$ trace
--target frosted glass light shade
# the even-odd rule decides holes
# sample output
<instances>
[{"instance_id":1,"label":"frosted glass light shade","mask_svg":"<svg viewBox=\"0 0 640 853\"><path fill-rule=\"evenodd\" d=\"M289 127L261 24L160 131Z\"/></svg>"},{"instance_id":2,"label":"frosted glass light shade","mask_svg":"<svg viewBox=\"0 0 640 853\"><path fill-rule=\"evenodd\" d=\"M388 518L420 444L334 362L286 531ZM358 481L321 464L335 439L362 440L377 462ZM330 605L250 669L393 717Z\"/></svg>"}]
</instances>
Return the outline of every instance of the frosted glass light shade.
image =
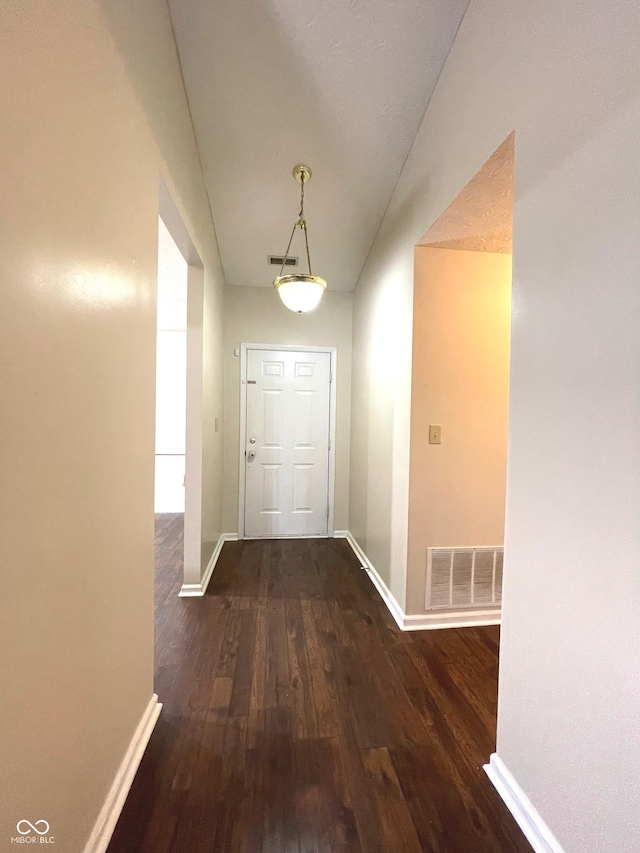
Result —
<instances>
[{"instance_id":1,"label":"frosted glass light shade","mask_svg":"<svg viewBox=\"0 0 640 853\"><path fill-rule=\"evenodd\" d=\"M298 313L306 313L314 310L318 305L327 286L327 281L317 276L298 274L292 274L278 277L273 282L284 305L291 310Z\"/></svg>"}]
</instances>

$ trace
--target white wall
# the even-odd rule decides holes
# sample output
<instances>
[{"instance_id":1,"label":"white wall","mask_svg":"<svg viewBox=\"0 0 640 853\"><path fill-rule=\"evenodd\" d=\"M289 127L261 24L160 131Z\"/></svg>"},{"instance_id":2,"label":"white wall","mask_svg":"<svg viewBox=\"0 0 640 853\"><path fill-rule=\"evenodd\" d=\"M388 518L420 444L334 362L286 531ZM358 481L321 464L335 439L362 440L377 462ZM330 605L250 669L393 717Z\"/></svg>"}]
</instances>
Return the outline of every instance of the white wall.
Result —
<instances>
[{"instance_id":1,"label":"white wall","mask_svg":"<svg viewBox=\"0 0 640 853\"><path fill-rule=\"evenodd\" d=\"M511 298L511 255L424 247L418 246L415 255L409 530L406 613L424 613L428 547L502 546L504 541ZM442 444L429 444L429 424L442 426Z\"/></svg>"},{"instance_id":2,"label":"white wall","mask_svg":"<svg viewBox=\"0 0 640 853\"><path fill-rule=\"evenodd\" d=\"M59 3L26 0L1 6L0 111L2 162L0 166L0 379L3 401L0 411L0 561L2 576L0 629L3 720L0 729L0 845L7 847L20 819L47 819L59 850L81 852L153 690L153 485L158 185L161 171L170 183L208 271L209 343L215 360L222 284L215 240L164 3L75 0ZM210 392L221 412L221 381ZM131 52L113 38L119 32L126 35Z\"/></svg>"},{"instance_id":3,"label":"white wall","mask_svg":"<svg viewBox=\"0 0 640 853\"><path fill-rule=\"evenodd\" d=\"M240 397L240 359L234 356L234 350L242 343L255 343L312 346L337 346L337 390L335 529L348 529L349 461L351 401L351 356L352 294L327 291L317 309L309 314L298 315L286 308L273 288L228 286L225 295L225 334L224 355L225 377L225 409L224 524L226 532L236 532L238 527L239 425Z\"/></svg>"},{"instance_id":4,"label":"white wall","mask_svg":"<svg viewBox=\"0 0 640 853\"><path fill-rule=\"evenodd\" d=\"M378 237L354 295L352 408L349 521L351 531L401 607L405 608L408 535L409 437L412 358L412 313L413 243L402 247L412 252L395 253L387 259L388 268L378 268L376 255L380 250Z\"/></svg>"},{"instance_id":5,"label":"white wall","mask_svg":"<svg viewBox=\"0 0 640 853\"><path fill-rule=\"evenodd\" d=\"M640 641L640 395L640 240L640 174L636 166L640 125L640 56L637 49L640 7L636 1L604 4L591 0L527 4L496 0L472 0L388 209L354 297L354 410L365 414L352 428L352 526L400 602L404 605L410 394L403 377L410 354L414 245L514 127L516 133L512 335L505 575L498 726L498 752L568 853L635 853L640 843L640 827L636 819L640 790L640 683L636 664ZM391 352L391 384L374 355Z\"/></svg>"}]
</instances>

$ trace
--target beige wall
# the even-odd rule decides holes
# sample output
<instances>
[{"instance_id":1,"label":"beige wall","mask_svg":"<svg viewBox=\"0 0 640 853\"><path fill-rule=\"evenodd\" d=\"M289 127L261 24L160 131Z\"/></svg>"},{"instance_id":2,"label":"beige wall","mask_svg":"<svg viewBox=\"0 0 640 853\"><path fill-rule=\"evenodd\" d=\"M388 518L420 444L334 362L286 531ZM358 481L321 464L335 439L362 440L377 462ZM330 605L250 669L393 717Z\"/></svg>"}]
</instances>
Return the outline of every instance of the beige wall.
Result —
<instances>
[{"instance_id":1,"label":"beige wall","mask_svg":"<svg viewBox=\"0 0 640 853\"><path fill-rule=\"evenodd\" d=\"M222 467L222 433L214 430L215 418L221 416L223 405L223 376L222 359L224 278L198 151L196 145L170 21L165 0L93 0L99 5L108 24L118 54L134 87L159 153L161 170L205 270L202 295L203 343L202 503L201 508L202 559L201 574L205 568L222 529L222 493L220 475Z\"/></svg>"},{"instance_id":2,"label":"beige wall","mask_svg":"<svg viewBox=\"0 0 640 853\"><path fill-rule=\"evenodd\" d=\"M636 675L640 638L640 437L640 335L640 241L640 175L636 165L640 132L640 63L636 35L640 22L639 3L576 1L528 4L499 0L471 0L354 295L354 407L363 417L352 422L352 524L365 541L375 535L375 523L389 514L407 516L400 465L409 453L410 392L382 388L371 355L377 347L398 351L403 362L411 333L414 245L501 143L515 128L515 189L512 330L504 591L497 751L567 852L635 853L640 845L640 827L635 819L640 792L640 681ZM401 557L394 565L393 548L403 541L402 525L387 525L376 552L391 561L380 566L392 582L407 571ZM383 314L391 294L406 322L386 330ZM393 438L372 427L373 413L393 429ZM391 502L375 485L385 480L393 483Z\"/></svg>"},{"instance_id":3,"label":"beige wall","mask_svg":"<svg viewBox=\"0 0 640 853\"><path fill-rule=\"evenodd\" d=\"M155 312L159 179L161 171L172 187L205 265L210 305L219 305L221 286L216 246L164 3L131 4L77 0L60 3L26 0L1 6L0 123L2 162L0 169L0 380L3 404L0 408L0 539L3 720L0 733L0 847L6 849L20 819L47 819L58 850L81 852L153 688L153 503ZM119 28L138 38L133 66L117 38ZM210 310L208 334L213 349L220 320ZM158 89L157 101L149 100L139 83L143 78ZM215 404L221 410L220 374L212 371L218 386ZM219 508L208 510L212 526L219 525ZM207 496L211 507L221 504L218 494ZM153 68L144 65L154 51Z\"/></svg>"},{"instance_id":4,"label":"beige wall","mask_svg":"<svg viewBox=\"0 0 640 853\"><path fill-rule=\"evenodd\" d=\"M504 540L511 298L511 255L419 247L415 251L409 524L409 539L406 613L424 613L427 547L502 545ZM429 423L442 425L442 444L429 445Z\"/></svg>"},{"instance_id":5,"label":"beige wall","mask_svg":"<svg viewBox=\"0 0 640 853\"><path fill-rule=\"evenodd\" d=\"M284 306L273 288L257 287L227 286L225 296L225 333L224 356L225 382L225 405L224 526L226 532L237 532L238 526L239 424L240 390L240 359L234 355L234 350L242 343L250 343L337 347L337 408L336 443L335 529L342 530L348 529L349 459L350 433L352 294L328 291L315 311L305 315L298 315Z\"/></svg>"}]
</instances>

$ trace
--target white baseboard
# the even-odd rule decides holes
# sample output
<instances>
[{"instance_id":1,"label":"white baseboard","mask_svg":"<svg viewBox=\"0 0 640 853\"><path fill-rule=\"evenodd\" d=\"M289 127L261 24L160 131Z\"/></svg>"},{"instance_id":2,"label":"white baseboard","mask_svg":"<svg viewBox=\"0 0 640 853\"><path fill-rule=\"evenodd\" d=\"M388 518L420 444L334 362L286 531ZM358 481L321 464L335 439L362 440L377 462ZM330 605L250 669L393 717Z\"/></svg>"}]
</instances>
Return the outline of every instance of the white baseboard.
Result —
<instances>
[{"instance_id":1,"label":"white baseboard","mask_svg":"<svg viewBox=\"0 0 640 853\"><path fill-rule=\"evenodd\" d=\"M493 610L463 610L459 611L435 612L417 615L408 615L404 617L403 630L409 631L416 630L430 630L446 628L475 627L501 624L501 610L491 609Z\"/></svg>"},{"instance_id":2,"label":"white baseboard","mask_svg":"<svg viewBox=\"0 0 640 853\"><path fill-rule=\"evenodd\" d=\"M162 707L158 700L158 696L153 694L132 738L84 849L84 853L105 853L140 763L154 728Z\"/></svg>"},{"instance_id":3,"label":"white baseboard","mask_svg":"<svg viewBox=\"0 0 640 853\"><path fill-rule=\"evenodd\" d=\"M529 842L536 853L564 853L563 849L526 795L497 754L493 753L490 758L490 763L484 766L485 771L502 799L518 824Z\"/></svg>"},{"instance_id":4,"label":"white baseboard","mask_svg":"<svg viewBox=\"0 0 640 853\"><path fill-rule=\"evenodd\" d=\"M385 603L389 611L400 629L404 631L404 612L391 592L353 536L349 531L339 532L335 531L334 536L346 539L359 561L361 565L367 572L374 585Z\"/></svg>"},{"instance_id":5,"label":"white baseboard","mask_svg":"<svg viewBox=\"0 0 640 853\"><path fill-rule=\"evenodd\" d=\"M203 577L200 583L189 584L183 583L178 597L199 597L204 596L216 564L222 550L224 543L228 541L237 541L238 537L237 533L227 533L221 535L215 547L206 569Z\"/></svg>"},{"instance_id":6,"label":"white baseboard","mask_svg":"<svg viewBox=\"0 0 640 853\"><path fill-rule=\"evenodd\" d=\"M446 628L499 625L501 621L501 615L500 610L493 609L485 610L468 610L426 613L418 615L406 615L401 607L349 530L334 532L334 538L345 538L363 567L368 573L399 628L404 631L441 629Z\"/></svg>"}]
</instances>

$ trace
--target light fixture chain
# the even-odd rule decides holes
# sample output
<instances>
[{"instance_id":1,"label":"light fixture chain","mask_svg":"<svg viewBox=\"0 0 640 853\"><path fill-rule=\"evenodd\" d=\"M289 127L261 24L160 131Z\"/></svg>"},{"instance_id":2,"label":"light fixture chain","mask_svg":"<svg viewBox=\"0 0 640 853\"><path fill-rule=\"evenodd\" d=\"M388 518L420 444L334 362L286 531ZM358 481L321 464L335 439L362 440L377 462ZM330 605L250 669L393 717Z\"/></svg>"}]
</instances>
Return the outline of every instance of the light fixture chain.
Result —
<instances>
[{"instance_id":1,"label":"light fixture chain","mask_svg":"<svg viewBox=\"0 0 640 853\"><path fill-rule=\"evenodd\" d=\"M288 245L281 265L280 276L282 276L292 242L296 227L300 227L304 233L307 258L308 263L309 275L312 275L306 220L304 216L304 195L305 173L302 172L300 181L301 185L301 202L298 221L294 224Z\"/></svg>"},{"instance_id":2,"label":"light fixture chain","mask_svg":"<svg viewBox=\"0 0 640 853\"><path fill-rule=\"evenodd\" d=\"M305 239L306 251L308 263L309 275L311 276L312 274L310 256L307 229L306 225L306 221L303 220L303 228Z\"/></svg>"},{"instance_id":3,"label":"light fixture chain","mask_svg":"<svg viewBox=\"0 0 640 853\"><path fill-rule=\"evenodd\" d=\"M284 268L288 258L289 252L298 222L296 222L293 227L288 245L283 259L281 268L280 272L280 276L282 276Z\"/></svg>"},{"instance_id":4,"label":"light fixture chain","mask_svg":"<svg viewBox=\"0 0 640 853\"><path fill-rule=\"evenodd\" d=\"M306 220L304 216L304 196L305 174L304 171L301 175L301 203L298 223L303 231L304 233L307 258L308 263L309 275L312 275L308 237Z\"/></svg>"}]
</instances>

